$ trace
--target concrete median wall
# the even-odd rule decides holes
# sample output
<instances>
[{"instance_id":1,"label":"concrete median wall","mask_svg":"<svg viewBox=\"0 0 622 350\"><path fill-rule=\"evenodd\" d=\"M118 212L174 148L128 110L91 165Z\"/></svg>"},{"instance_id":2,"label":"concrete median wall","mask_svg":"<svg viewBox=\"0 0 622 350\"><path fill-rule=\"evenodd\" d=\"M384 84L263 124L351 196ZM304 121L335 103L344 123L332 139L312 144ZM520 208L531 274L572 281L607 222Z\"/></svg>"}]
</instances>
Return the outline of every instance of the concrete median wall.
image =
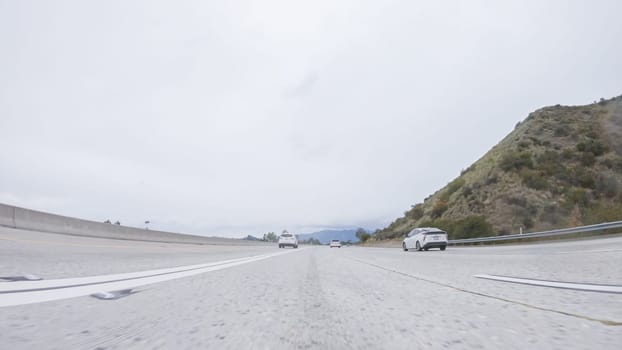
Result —
<instances>
[{"instance_id":1,"label":"concrete median wall","mask_svg":"<svg viewBox=\"0 0 622 350\"><path fill-rule=\"evenodd\" d=\"M8 205L0 204L0 225L3 226L11 227L15 227L14 215L15 213L15 207L9 206Z\"/></svg>"},{"instance_id":2,"label":"concrete median wall","mask_svg":"<svg viewBox=\"0 0 622 350\"><path fill-rule=\"evenodd\" d=\"M148 230L118 225L96 222L53 214L17 207L0 203L0 226L10 227L20 229L71 235L115 239L174 243L221 245L233 245L266 244L263 242L257 242L235 239L208 237L152 230Z\"/></svg>"}]
</instances>

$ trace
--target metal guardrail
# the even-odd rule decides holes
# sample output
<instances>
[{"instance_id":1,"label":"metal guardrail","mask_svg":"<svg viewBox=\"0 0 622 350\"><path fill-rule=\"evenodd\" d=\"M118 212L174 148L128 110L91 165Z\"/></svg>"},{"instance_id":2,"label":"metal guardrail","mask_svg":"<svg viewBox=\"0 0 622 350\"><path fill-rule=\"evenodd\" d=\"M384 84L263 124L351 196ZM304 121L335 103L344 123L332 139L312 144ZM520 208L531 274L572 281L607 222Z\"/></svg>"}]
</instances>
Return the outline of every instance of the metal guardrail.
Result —
<instances>
[{"instance_id":1,"label":"metal guardrail","mask_svg":"<svg viewBox=\"0 0 622 350\"><path fill-rule=\"evenodd\" d=\"M476 243L483 242L488 242L534 238L557 236L576 233L581 233L601 230L618 228L622 228L622 221L617 221L613 222L609 222L591 225L569 228L530 233L516 234L498 236L462 239L448 241L449 244Z\"/></svg>"}]
</instances>

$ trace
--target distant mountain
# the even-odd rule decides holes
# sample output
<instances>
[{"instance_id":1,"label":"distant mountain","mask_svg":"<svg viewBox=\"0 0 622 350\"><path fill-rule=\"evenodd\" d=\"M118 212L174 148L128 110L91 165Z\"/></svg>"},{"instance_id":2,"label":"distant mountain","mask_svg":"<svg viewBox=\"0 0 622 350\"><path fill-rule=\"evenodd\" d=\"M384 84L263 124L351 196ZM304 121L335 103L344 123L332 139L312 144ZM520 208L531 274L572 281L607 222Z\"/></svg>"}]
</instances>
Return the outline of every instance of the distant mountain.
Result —
<instances>
[{"instance_id":1,"label":"distant mountain","mask_svg":"<svg viewBox=\"0 0 622 350\"><path fill-rule=\"evenodd\" d=\"M542 108L532 113L523 121L518 123L513 131L487 153L446 186L413 206L388 226L374 233L374 240L398 239L414 227L434 226L447 230L451 239L516 233L523 229L527 231L536 231L622 220L622 96L583 106L555 106ZM466 142L477 135L464 135Z\"/></svg>"},{"instance_id":2,"label":"distant mountain","mask_svg":"<svg viewBox=\"0 0 622 350\"><path fill-rule=\"evenodd\" d=\"M317 239L323 244L328 244L331 240L336 239L343 241L348 241L357 242L359 241L355 234L358 229L347 229L345 230L324 230L312 233L302 234L297 235L299 241L307 240L311 238Z\"/></svg>"}]
</instances>

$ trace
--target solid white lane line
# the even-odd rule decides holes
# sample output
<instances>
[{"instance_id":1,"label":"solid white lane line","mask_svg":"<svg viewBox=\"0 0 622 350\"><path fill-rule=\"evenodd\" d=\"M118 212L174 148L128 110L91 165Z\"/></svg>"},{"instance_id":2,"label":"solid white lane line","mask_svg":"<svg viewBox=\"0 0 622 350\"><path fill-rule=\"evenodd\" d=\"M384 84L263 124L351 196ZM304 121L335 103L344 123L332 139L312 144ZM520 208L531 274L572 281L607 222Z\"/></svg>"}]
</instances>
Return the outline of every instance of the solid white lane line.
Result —
<instances>
[{"instance_id":1,"label":"solid white lane line","mask_svg":"<svg viewBox=\"0 0 622 350\"><path fill-rule=\"evenodd\" d=\"M110 280L108 277L116 275L96 276L91 278L102 278L100 283L84 285L71 285L66 287L28 291L13 292L4 294L0 294L0 307L22 305L48 301L65 299L93 294L98 292L120 290L136 288L144 285L167 281L174 279L196 275L208 272L215 271L253 262L293 252L298 250L290 250L276 253L267 254L239 259L235 259L207 264L207 266L163 274L152 274L152 272L161 270L144 271L132 274L143 274L143 277L139 277L125 280ZM64 279L67 280L77 280L75 279Z\"/></svg>"},{"instance_id":2,"label":"solid white lane line","mask_svg":"<svg viewBox=\"0 0 622 350\"><path fill-rule=\"evenodd\" d=\"M506 282L523 284L537 286L556 288L584 291L608 293L622 294L622 286L616 285L592 284L555 281L510 277L482 274L478 274L473 277L492 280Z\"/></svg>"},{"instance_id":3,"label":"solid white lane line","mask_svg":"<svg viewBox=\"0 0 622 350\"><path fill-rule=\"evenodd\" d=\"M251 259L259 256L246 257L208 263L160 269L127 273L106 275L71 278L49 280L31 281L25 281L17 283L4 283L0 284L0 295L8 293L28 291L38 289L45 289L64 288L74 286L107 282L122 280L140 278L156 275L166 274L202 268Z\"/></svg>"}]
</instances>

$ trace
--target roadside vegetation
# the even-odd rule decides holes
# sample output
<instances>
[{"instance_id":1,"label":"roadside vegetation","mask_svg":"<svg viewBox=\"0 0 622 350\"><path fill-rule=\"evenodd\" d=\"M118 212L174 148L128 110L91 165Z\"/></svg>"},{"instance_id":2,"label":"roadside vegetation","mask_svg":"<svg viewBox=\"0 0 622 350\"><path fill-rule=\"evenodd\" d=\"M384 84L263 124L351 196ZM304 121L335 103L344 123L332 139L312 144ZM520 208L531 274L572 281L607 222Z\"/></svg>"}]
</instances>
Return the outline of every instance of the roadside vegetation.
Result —
<instances>
[{"instance_id":1,"label":"roadside vegetation","mask_svg":"<svg viewBox=\"0 0 622 350\"><path fill-rule=\"evenodd\" d=\"M555 106L543 108L532 113L498 144L446 186L410 208L384 229L378 230L362 241L396 239L401 238L414 227L434 226L446 230L451 239L467 238L518 233L521 229L525 231L537 231L611 221L622 220L622 96L584 106Z\"/></svg>"}]
</instances>

